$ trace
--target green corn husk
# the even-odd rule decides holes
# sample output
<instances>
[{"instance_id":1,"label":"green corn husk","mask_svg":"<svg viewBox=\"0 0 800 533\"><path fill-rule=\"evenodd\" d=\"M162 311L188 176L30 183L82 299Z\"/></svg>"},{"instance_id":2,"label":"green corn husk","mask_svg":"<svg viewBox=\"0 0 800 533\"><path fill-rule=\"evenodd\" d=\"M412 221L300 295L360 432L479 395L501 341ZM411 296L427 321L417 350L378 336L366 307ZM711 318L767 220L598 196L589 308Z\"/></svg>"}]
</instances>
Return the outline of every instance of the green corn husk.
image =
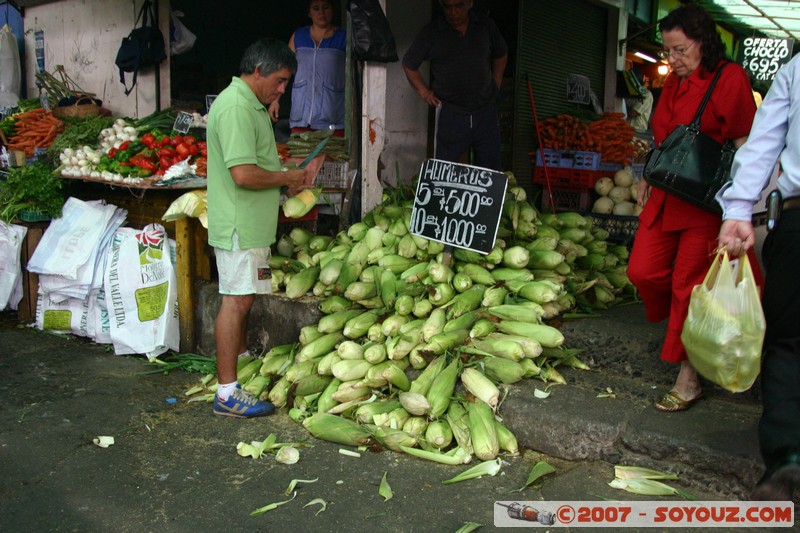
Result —
<instances>
[{"instance_id":1,"label":"green corn husk","mask_svg":"<svg viewBox=\"0 0 800 533\"><path fill-rule=\"evenodd\" d=\"M419 437L423 437L428 426L428 422L426 418L422 416L409 416L402 425L402 430L407 433Z\"/></svg>"},{"instance_id":2,"label":"green corn husk","mask_svg":"<svg viewBox=\"0 0 800 533\"><path fill-rule=\"evenodd\" d=\"M432 360L424 369L415 380L412 381L409 391L418 393L424 395L426 395L436 377L446 366L446 358L444 355L440 355Z\"/></svg>"},{"instance_id":3,"label":"green corn husk","mask_svg":"<svg viewBox=\"0 0 800 533\"><path fill-rule=\"evenodd\" d=\"M310 324L301 328L299 336L299 341L302 345L306 345L321 337L324 334L319 330L318 325L314 324Z\"/></svg>"},{"instance_id":4,"label":"green corn husk","mask_svg":"<svg viewBox=\"0 0 800 533\"><path fill-rule=\"evenodd\" d=\"M396 313L404 316L408 316L412 313L415 303L414 297L409 294L399 294L395 300L394 309Z\"/></svg>"},{"instance_id":5,"label":"green corn husk","mask_svg":"<svg viewBox=\"0 0 800 533\"><path fill-rule=\"evenodd\" d=\"M457 260L464 263L476 264L480 265L485 263L485 257L477 252L461 248L455 248L453 251L453 255L455 258Z\"/></svg>"},{"instance_id":6,"label":"green corn husk","mask_svg":"<svg viewBox=\"0 0 800 533\"><path fill-rule=\"evenodd\" d=\"M364 236L363 240L371 251L379 248L383 246L382 240L385 232L381 227L373 226L367 230Z\"/></svg>"},{"instance_id":7,"label":"green corn husk","mask_svg":"<svg viewBox=\"0 0 800 533\"><path fill-rule=\"evenodd\" d=\"M375 343L381 343L385 342L386 338L382 331L382 323L376 322L369 327L366 334L368 340Z\"/></svg>"},{"instance_id":8,"label":"green corn husk","mask_svg":"<svg viewBox=\"0 0 800 533\"><path fill-rule=\"evenodd\" d=\"M533 276L529 270L525 269L519 269L503 267L492 269L491 273L495 280L504 282L513 281L520 281L524 282L533 280Z\"/></svg>"},{"instance_id":9,"label":"green corn husk","mask_svg":"<svg viewBox=\"0 0 800 533\"><path fill-rule=\"evenodd\" d=\"M534 307L511 304L505 304L486 308L487 313L502 320L514 320L522 322L537 323L541 323L541 318L544 313L544 309L538 304Z\"/></svg>"},{"instance_id":10,"label":"green corn husk","mask_svg":"<svg viewBox=\"0 0 800 533\"><path fill-rule=\"evenodd\" d=\"M376 323L380 314L378 310L368 310L352 318L345 323L342 333L346 337L350 339L357 339L365 335L371 326Z\"/></svg>"},{"instance_id":11,"label":"green corn husk","mask_svg":"<svg viewBox=\"0 0 800 533\"><path fill-rule=\"evenodd\" d=\"M372 424L375 415L388 413L400 407L400 402L395 399L386 399L361 405L355 410L355 420L362 424Z\"/></svg>"},{"instance_id":12,"label":"green corn husk","mask_svg":"<svg viewBox=\"0 0 800 533\"><path fill-rule=\"evenodd\" d=\"M427 287L428 293L428 298L434 306L442 306L452 300L456 293L452 286L448 283L439 283L435 285Z\"/></svg>"},{"instance_id":13,"label":"green corn husk","mask_svg":"<svg viewBox=\"0 0 800 533\"><path fill-rule=\"evenodd\" d=\"M524 377L525 370L521 363L500 357L491 357L489 358L484 358L482 362L486 376L495 381L506 384L510 384L518 382Z\"/></svg>"},{"instance_id":14,"label":"green corn husk","mask_svg":"<svg viewBox=\"0 0 800 533\"><path fill-rule=\"evenodd\" d=\"M333 285L339 277L344 261L340 259L332 259L325 264L325 266L321 268L318 279L321 282L327 286Z\"/></svg>"},{"instance_id":15,"label":"green corn husk","mask_svg":"<svg viewBox=\"0 0 800 533\"><path fill-rule=\"evenodd\" d=\"M448 265L438 262L432 262L428 269L428 273L430 276L432 281L437 284L442 283L450 283L454 276L454 273Z\"/></svg>"},{"instance_id":16,"label":"green corn husk","mask_svg":"<svg viewBox=\"0 0 800 533\"><path fill-rule=\"evenodd\" d=\"M434 308L431 312L422 327L422 338L425 342L429 342L432 337L442 332L447 320L445 311L440 308Z\"/></svg>"},{"instance_id":17,"label":"green corn husk","mask_svg":"<svg viewBox=\"0 0 800 533\"><path fill-rule=\"evenodd\" d=\"M320 268L313 266L309 266L293 276L291 280L287 285L285 291L286 296L291 299L296 299L308 293L318 279Z\"/></svg>"},{"instance_id":18,"label":"green corn husk","mask_svg":"<svg viewBox=\"0 0 800 533\"><path fill-rule=\"evenodd\" d=\"M362 270L362 265L355 263L345 262L341 268L339 278L335 281L333 292L334 294L343 295L348 286L352 283L358 280L359 277Z\"/></svg>"},{"instance_id":19,"label":"green corn husk","mask_svg":"<svg viewBox=\"0 0 800 533\"><path fill-rule=\"evenodd\" d=\"M559 330L551 326L540 324L534 324L523 322L504 320L497 323L498 330L508 334L534 338L544 347L557 347L562 345L564 341L564 336Z\"/></svg>"},{"instance_id":20,"label":"green corn husk","mask_svg":"<svg viewBox=\"0 0 800 533\"><path fill-rule=\"evenodd\" d=\"M428 364L428 359L422 349L422 344L416 346L409 352L407 360L412 368L418 370L422 370L426 368Z\"/></svg>"},{"instance_id":21,"label":"green corn husk","mask_svg":"<svg viewBox=\"0 0 800 533\"><path fill-rule=\"evenodd\" d=\"M431 406L429 413L430 418L435 419L443 415L446 411L454 391L460 367L460 362L458 358L454 358L452 362L445 367L435 378L428 391L426 397Z\"/></svg>"},{"instance_id":22,"label":"green corn husk","mask_svg":"<svg viewBox=\"0 0 800 533\"><path fill-rule=\"evenodd\" d=\"M488 287L484 293L481 305L483 307L491 307L498 306L503 304L509 292L504 286L497 286L495 287Z\"/></svg>"},{"instance_id":23,"label":"green corn husk","mask_svg":"<svg viewBox=\"0 0 800 533\"><path fill-rule=\"evenodd\" d=\"M440 333L435 335L424 345L423 350L434 355L439 355L443 354L448 350L453 349L463 344L469 337L469 329L458 329L456 330Z\"/></svg>"},{"instance_id":24,"label":"green corn husk","mask_svg":"<svg viewBox=\"0 0 800 533\"><path fill-rule=\"evenodd\" d=\"M482 338L491 333L495 331L494 323L490 320L486 319L479 319L472 327L470 330L469 335L472 339L478 338Z\"/></svg>"},{"instance_id":25,"label":"green corn husk","mask_svg":"<svg viewBox=\"0 0 800 533\"><path fill-rule=\"evenodd\" d=\"M360 379L357 379L352 381L343 381L337 389L332 395L332 398L339 403L354 402L362 401L370 397L371 393L371 389L363 385Z\"/></svg>"},{"instance_id":26,"label":"green corn husk","mask_svg":"<svg viewBox=\"0 0 800 533\"><path fill-rule=\"evenodd\" d=\"M487 339L491 339L513 341L519 343L522 347L524 354L526 358L535 358L542 354L543 350L543 347L540 342L533 338L499 332L493 332L486 336Z\"/></svg>"},{"instance_id":27,"label":"green corn husk","mask_svg":"<svg viewBox=\"0 0 800 533\"><path fill-rule=\"evenodd\" d=\"M522 367L525 372L523 376L525 378L538 377L542 369L531 359L527 358L519 362L520 366Z\"/></svg>"},{"instance_id":28,"label":"green corn husk","mask_svg":"<svg viewBox=\"0 0 800 533\"><path fill-rule=\"evenodd\" d=\"M422 263L417 263L405 270L399 275L401 280L411 282L420 281L426 277L429 269L430 263L426 262L420 262Z\"/></svg>"},{"instance_id":29,"label":"green corn husk","mask_svg":"<svg viewBox=\"0 0 800 533\"><path fill-rule=\"evenodd\" d=\"M496 385L480 371L473 367L463 368L460 376L461 382L465 389L477 398L490 406L495 411L499 402L500 392Z\"/></svg>"},{"instance_id":30,"label":"green corn husk","mask_svg":"<svg viewBox=\"0 0 800 533\"><path fill-rule=\"evenodd\" d=\"M410 381L404 371L394 364L386 367L381 373L381 375L388 383L402 391L408 391L410 387Z\"/></svg>"},{"instance_id":31,"label":"green corn husk","mask_svg":"<svg viewBox=\"0 0 800 533\"><path fill-rule=\"evenodd\" d=\"M324 376L317 374L311 374L301 378L295 382L295 396L309 396L323 392L329 384L333 378L330 376Z\"/></svg>"},{"instance_id":32,"label":"green corn husk","mask_svg":"<svg viewBox=\"0 0 800 533\"><path fill-rule=\"evenodd\" d=\"M472 310L463 314L459 317L449 320L444 326L441 333L446 333L457 330L464 329L469 330L482 316L480 312L476 310Z\"/></svg>"},{"instance_id":33,"label":"green corn husk","mask_svg":"<svg viewBox=\"0 0 800 533\"><path fill-rule=\"evenodd\" d=\"M447 310L447 318L451 320L461 316L480 307L485 290L485 286L480 285L476 285L461 293L457 294L446 304Z\"/></svg>"},{"instance_id":34,"label":"green corn husk","mask_svg":"<svg viewBox=\"0 0 800 533\"><path fill-rule=\"evenodd\" d=\"M311 293L315 296L319 297L323 297L331 293L331 288L325 285L321 281L317 281L311 289Z\"/></svg>"},{"instance_id":35,"label":"green corn husk","mask_svg":"<svg viewBox=\"0 0 800 533\"><path fill-rule=\"evenodd\" d=\"M429 317L433 310L433 304L426 298L421 298L414 301L411 311L412 315L417 318L425 318ZM396 309L399 312L397 305L396 304Z\"/></svg>"},{"instance_id":36,"label":"green corn husk","mask_svg":"<svg viewBox=\"0 0 800 533\"><path fill-rule=\"evenodd\" d=\"M380 247L372 250L367 254L366 261L367 264L377 266L381 259L383 257L388 254L396 254L396 247Z\"/></svg>"},{"instance_id":37,"label":"green corn husk","mask_svg":"<svg viewBox=\"0 0 800 533\"><path fill-rule=\"evenodd\" d=\"M498 241L489 253L485 258L486 263L494 265L500 264L504 258L504 249L501 245L498 238Z\"/></svg>"},{"instance_id":38,"label":"green corn husk","mask_svg":"<svg viewBox=\"0 0 800 533\"><path fill-rule=\"evenodd\" d=\"M427 415L430 411L431 405L427 398L422 394L415 392L401 392L398 396L400 402L403 408L412 415L417 416Z\"/></svg>"},{"instance_id":39,"label":"green corn husk","mask_svg":"<svg viewBox=\"0 0 800 533\"><path fill-rule=\"evenodd\" d=\"M494 459L499 454L499 443L496 432L494 416L491 408L487 403L481 402L474 402L466 404L467 416L467 423L470 431L471 441L474 453L476 457L484 461Z\"/></svg>"},{"instance_id":40,"label":"green corn husk","mask_svg":"<svg viewBox=\"0 0 800 533\"><path fill-rule=\"evenodd\" d=\"M292 383L296 382L303 377L313 374L317 374L317 360L306 360L308 361L299 362L295 361L286 371L285 377Z\"/></svg>"},{"instance_id":41,"label":"green corn husk","mask_svg":"<svg viewBox=\"0 0 800 533\"><path fill-rule=\"evenodd\" d=\"M497 458L497 459L485 461L466 470L460 474L442 482L444 484L448 484L481 477L485 475L493 476L497 474L501 469L502 464L501 459Z\"/></svg>"},{"instance_id":42,"label":"green corn husk","mask_svg":"<svg viewBox=\"0 0 800 533\"><path fill-rule=\"evenodd\" d=\"M278 354L269 357L265 356L258 373L263 376L280 375L284 375L287 368L293 363L294 357L293 353L288 353L284 354Z\"/></svg>"},{"instance_id":43,"label":"green corn husk","mask_svg":"<svg viewBox=\"0 0 800 533\"><path fill-rule=\"evenodd\" d=\"M268 399L277 409L285 406L287 402L288 394L289 389L292 383L285 377L281 377L271 388L268 394Z\"/></svg>"},{"instance_id":44,"label":"green corn husk","mask_svg":"<svg viewBox=\"0 0 800 533\"><path fill-rule=\"evenodd\" d=\"M453 439L453 433L448 423L442 419L428 424L425 434L425 440L435 449L441 450L448 447L451 443Z\"/></svg>"},{"instance_id":45,"label":"green corn husk","mask_svg":"<svg viewBox=\"0 0 800 533\"><path fill-rule=\"evenodd\" d=\"M368 445L372 444L373 440L369 431L353 421L337 416L325 413L315 413L303 421L303 426L313 435L318 438L343 445L356 446Z\"/></svg>"},{"instance_id":46,"label":"green corn husk","mask_svg":"<svg viewBox=\"0 0 800 533\"><path fill-rule=\"evenodd\" d=\"M529 251L530 257L528 265L530 269L554 269L565 260L564 256L559 252L552 250L534 250Z\"/></svg>"},{"instance_id":47,"label":"green corn husk","mask_svg":"<svg viewBox=\"0 0 800 533\"><path fill-rule=\"evenodd\" d=\"M494 422L500 450L505 451L513 455L519 455L519 450L518 441L511 431L499 421L495 418Z\"/></svg>"},{"instance_id":48,"label":"green corn husk","mask_svg":"<svg viewBox=\"0 0 800 533\"><path fill-rule=\"evenodd\" d=\"M348 255L345 259L346 263L358 264L363 268L367 262L367 257L370 252L369 246L364 242L356 242L352 247Z\"/></svg>"},{"instance_id":49,"label":"green corn husk","mask_svg":"<svg viewBox=\"0 0 800 533\"><path fill-rule=\"evenodd\" d=\"M353 303L341 296L337 295L331 295L320 301L318 307L322 313L328 315L337 312L346 310L352 307Z\"/></svg>"},{"instance_id":50,"label":"green corn husk","mask_svg":"<svg viewBox=\"0 0 800 533\"><path fill-rule=\"evenodd\" d=\"M571 211L564 211L556 214L556 216L564 228L591 228L592 224L590 218L582 215L579 213Z\"/></svg>"},{"instance_id":51,"label":"green corn husk","mask_svg":"<svg viewBox=\"0 0 800 533\"><path fill-rule=\"evenodd\" d=\"M348 285L343 294L344 297L352 301L366 300L374 297L379 294L374 282L354 281Z\"/></svg>"},{"instance_id":52,"label":"green corn husk","mask_svg":"<svg viewBox=\"0 0 800 533\"><path fill-rule=\"evenodd\" d=\"M546 382L551 382L561 384L565 384L567 383L565 379L554 367L549 364L544 364L540 367L540 371L537 377L541 379Z\"/></svg>"},{"instance_id":53,"label":"green corn husk","mask_svg":"<svg viewBox=\"0 0 800 533\"><path fill-rule=\"evenodd\" d=\"M400 239L397 246L397 254L403 257L410 258L414 258L418 252L418 248L416 244L415 240L411 234L404 234Z\"/></svg>"},{"instance_id":54,"label":"green corn husk","mask_svg":"<svg viewBox=\"0 0 800 533\"><path fill-rule=\"evenodd\" d=\"M449 406L445 417L453 433L453 435L459 447L465 450L471 454L472 450L471 438L467 421L467 413L462 403L458 401L452 401Z\"/></svg>"},{"instance_id":55,"label":"green corn husk","mask_svg":"<svg viewBox=\"0 0 800 533\"><path fill-rule=\"evenodd\" d=\"M671 480L678 480L678 474L658 471L653 469L642 467L618 465L615 465L614 470L616 479L651 479L656 480L660 479Z\"/></svg>"},{"instance_id":56,"label":"green corn husk","mask_svg":"<svg viewBox=\"0 0 800 533\"><path fill-rule=\"evenodd\" d=\"M408 224L405 222L404 217L398 217L393 220L390 224L388 231L399 237L405 236L408 232Z\"/></svg>"},{"instance_id":57,"label":"green corn husk","mask_svg":"<svg viewBox=\"0 0 800 533\"><path fill-rule=\"evenodd\" d=\"M335 348L337 344L346 338L339 332L335 332L326 334L304 346L299 350L295 357L295 362L303 362L321 357L327 354Z\"/></svg>"},{"instance_id":58,"label":"green corn husk","mask_svg":"<svg viewBox=\"0 0 800 533\"><path fill-rule=\"evenodd\" d=\"M453 287L457 292L462 293L469 289L473 286L473 282L471 278L462 272L459 272L453 276L452 283Z\"/></svg>"},{"instance_id":59,"label":"green corn husk","mask_svg":"<svg viewBox=\"0 0 800 533\"><path fill-rule=\"evenodd\" d=\"M357 222L351 225L347 230L347 236L349 237L354 241L360 241L364 239L369 228L369 227L366 223L362 221L363 222Z\"/></svg>"},{"instance_id":60,"label":"green corn husk","mask_svg":"<svg viewBox=\"0 0 800 533\"><path fill-rule=\"evenodd\" d=\"M270 381L268 377L256 374L249 379L247 383L242 386L243 389L256 397L259 397L268 385Z\"/></svg>"},{"instance_id":61,"label":"green corn husk","mask_svg":"<svg viewBox=\"0 0 800 533\"><path fill-rule=\"evenodd\" d=\"M609 486L635 494L651 496L669 496L679 494L678 490L661 482L649 479L622 479L616 478L608 483Z\"/></svg>"},{"instance_id":62,"label":"green corn husk","mask_svg":"<svg viewBox=\"0 0 800 533\"><path fill-rule=\"evenodd\" d=\"M372 364L364 359L352 360L346 360L344 359L331 365L331 370L334 376L344 382L363 378L367 373Z\"/></svg>"},{"instance_id":63,"label":"green corn husk","mask_svg":"<svg viewBox=\"0 0 800 533\"><path fill-rule=\"evenodd\" d=\"M357 309L348 309L336 312L321 317L317 325L318 331L324 334L330 333L341 332L344 328L346 322L351 319L363 313L363 310Z\"/></svg>"},{"instance_id":64,"label":"green corn husk","mask_svg":"<svg viewBox=\"0 0 800 533\"><path fill-rule=\"evenodd\" d=\"M343 360L342 359L337 350L333 350L318 360L317 369L317 374L325 376L333 376L331 369L332 365L339 361Z\"/></svg>"},{"instance_id":65,"label":"green corn husk","mask_svg":"<svg viewBox=\"0 0 800 533\"><path fill-rule=\"evenodd\" d=\"M391 308L395 305L395 301L397 297L397 276L390 270L383 270L380 272L379 285L379 293L384 304L387 308Z\"/></svg>"},{"instance_id":66,"label":"green corn husk","mask_svg":"<svg viewBox=\"0 0 800 533\"><path fill-rule=\"evenodd\" d=\"M317 400L317 411L321 413L326 413L340 403L333 399L333 393L336 392L341 384L341 380L333 377Z\"/></svg>"},{"instance_id":67,"label":"green corn husk","mask_svg":"<svg viewBox=\"0 0 800 533\"><path fill-rule=\"evenodd\" d=\"M402 326L397 335L387 342L387 352L389 359L396 360L404 358L421 342L422 329L423 321L419 320L412 320Z\"/></svg>"},{"instance_id":68,"label":"green corn husk","mask_svg":"<svg viewBox=\"0 0 800 533\"><path fill-rule=\"evenodd\" d=\"M411 448L417 445L419 439L413 435L408 434L400 429L395 429L382 426L369 425L368 428L375 440L388 449L398 452L402 451L402 447L406 447Z\"/></svg>"},{"instance_id":69,"label":"green corn husk","mask_svg":"<svg viewBox=\"0 0 800 533\"><path fill-rule=\"evenodd\" d=\"M381 343L375 343L365 349L363 354L363 358L374 365L382 362L387 359L387 353L386 346Z\"/></svg>"},{"instance_id":70,"label":"green corn husk","mask_svg":"<svg viewBox=\"0 0 800 533\"><path fill-rule=\"evenodd\" d=\"M485 352L497 357L501 357L515 361L519 361L525 357L524 349L521 344L513 340L492 338L488 336L485 338L478 338L472 339L470 345L481 352Z\"/></svg>"},{"instance_id":71,"label":"green corn husk","mask_svg":"<svg viewBox=\"0 0 800 533\"><path fill-rule=\"evenodd\" d=\"M555 288L553 284L546 282L548 280L542 280L538 281L531 281L523 283L518 283L510 282L507 285L515 294L532 302L540 304L548 303L557 299L560 291Z\"/></svg>"},{"instance_id":72,"label":"green corn husk","mask_svg":"<svg viewBox=\"0 0 800 533\"><path fill-rule=\"evenodd\" d=\"M387 337L391 337L397 334L402 326L410 321L409 317L407 316L396 314L392 314L383 321L381 328L382 334Z\"/></svg>"},{"instance_id":73,"label":"green corn husk","mask_svg":"<svg viewBox=\"0 0 800 533\"><path fill-rule=\"evenodd\" d=\"M352 340L343 340L337 347L337 351L342 360L364 360L364 346L357 342Z\"/></svg>"},{"instance_id":74,"label":"green corn husk","mask_svg":"<svg viewBox=\"0 0 800 533\"><path fill-rule=\"evenodd\" d=\"M358 281L361 281L371 283L379 283L380 274L382 270L379 266L373 265L363 268L359 277Z\"/></svg>"},{"instance_id":75,"label":"green corn husk","mask_svg":"<svg viewBox=\"0 0 800 533\"><path fill-rule=\"evenodd\" d=\"M377 415L373 418L376 425L380 425L396 429L402 429L408 433L405 429L406 422L412 417L404 408L400 407L390 412L382 415Z\"/></svg>"},{"instance_id":76,"label":"green corn husk","mask_svg":"<svg viewBox=\"0 0 800 533\"><path fill-rule=\"evenodd\" d=\"M455 466L455 465L468 464L471 458L470 453L458 447L455 452L451 454L431 451L408 447L404 446L400 446L400 450L415 457L443 464Z\"/></svg>"},{"instance_id":77,"label":"green corn husk","mask_svg":"<svg viewBox=\"0 0 800 533\"><path fill-rule=\"evenodd\" d=\"M398 254L387 254L380 259L378 263L381 267L391 270L394 274L399 275L410 267L417 263L415 259L413 259L404 257Z\"/></svg>"},{"instance_id":78,"label":"green corn husk","mask_svg":"<svg viewBox=\"0 0 800 533\"><path fill-rule=\"evenodd\" d=\"M237 381L240 383L245 383L255 375L259 374L263 362L259 359L246 358L242 357L237 363Z\"/></svg>"},{"instance_id":79,"label":"green corn husk","mask_svg":"<svg viewBox=\"0 0 800 533\"><path fill-rule=\"evenodd\" d=\"M459 271L470 277L475 284L480 284L486 286L493 286L496 281L489 270L477 264L472 263L462 264Z\"/></svg>"}]
</instances>

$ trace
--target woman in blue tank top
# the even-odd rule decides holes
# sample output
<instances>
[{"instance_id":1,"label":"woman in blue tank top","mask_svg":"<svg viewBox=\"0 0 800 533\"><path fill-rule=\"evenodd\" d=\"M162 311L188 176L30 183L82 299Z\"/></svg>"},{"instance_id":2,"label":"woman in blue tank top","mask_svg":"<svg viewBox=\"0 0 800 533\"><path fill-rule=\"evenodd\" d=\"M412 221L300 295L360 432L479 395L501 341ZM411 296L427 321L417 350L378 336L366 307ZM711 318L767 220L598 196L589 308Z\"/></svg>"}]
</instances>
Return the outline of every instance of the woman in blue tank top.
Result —
<instances>
[{"instance_id":1,"label":"woman in blue tank top","mask_svg":"<svg viewBox=\"0 0 800 533\"><path fill-rule=\"evenodd\" d=\"M333 8L330 0L310 0L309 15L312 21L311 25L296 30L290 38L289 47L296 52L298 67L294 78L291 96L290 126L293 132L312 130L337 130L338 135L343 135L345 106L345 89L346 31L333 25ZM278 119L279 105L277 100L270 105L270 114L274 121Z\"/></svg>"}]
</instances>

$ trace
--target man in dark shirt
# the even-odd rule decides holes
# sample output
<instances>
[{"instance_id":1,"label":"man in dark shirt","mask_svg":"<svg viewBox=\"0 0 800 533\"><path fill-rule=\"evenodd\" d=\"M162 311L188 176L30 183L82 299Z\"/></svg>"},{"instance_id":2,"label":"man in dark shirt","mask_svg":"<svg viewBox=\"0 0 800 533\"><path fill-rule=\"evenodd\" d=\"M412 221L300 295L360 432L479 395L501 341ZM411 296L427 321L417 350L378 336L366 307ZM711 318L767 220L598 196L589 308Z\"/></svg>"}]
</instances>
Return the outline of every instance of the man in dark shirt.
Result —
<instances>
[{"instance_id":1,"label":"man in dark shirt","mask_svg":"<svg viewBox=\"0 0 800 533\"><path fill-rule=\"evenodd\" d=\"M457 162L465 150L473 148L474 165L501 171L499 114L496 99L507 61L507 46L496 25L490 18L471 13L472 0L439 0L444 12L444 17L433 21L422 29L403 58L403 68L410 83L422 100L437 109L435 158ZM431 63L431 84L427 85L419 70L421 64L427 60Z\"/></svg>"}]
</instances>

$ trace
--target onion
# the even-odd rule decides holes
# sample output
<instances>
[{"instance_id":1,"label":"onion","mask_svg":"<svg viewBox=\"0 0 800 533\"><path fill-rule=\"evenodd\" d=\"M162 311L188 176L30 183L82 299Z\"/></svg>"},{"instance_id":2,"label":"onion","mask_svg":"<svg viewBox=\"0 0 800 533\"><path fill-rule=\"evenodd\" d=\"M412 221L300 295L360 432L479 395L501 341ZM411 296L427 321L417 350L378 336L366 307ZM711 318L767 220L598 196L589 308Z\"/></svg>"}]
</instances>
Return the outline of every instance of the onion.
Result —
<instances>
[{"instance_id":1,"label":"onion","mask_svg":"<svg viewBox=\"0 0 800 533\"><path fill-rule=\"evenodd\" d=\"M593 212L601 214L610 214L614 207L614 203L611 199L606 196L600 196L594 203L592 210Z\"/></svg>"},{"instance_id":2,"label":"onion","mask_svg":"<svg viewBox=\"0 0 800 533\"><path fill-rule=\"evenodd\" d=\"M634 204L630 202L626 201L621 201L623 202L616 203L613 208L613 214L623 216L633 216L634 212Z\"/></svg>"},{"instance_id":3,"label":"onion","mask_svg":"<svg viewBox=\"0 0 800 533\"><path fill-rule=\"evenodd\" d=\"M595 190L599 195L604 196L608 196L611 190L614 186L614 183L612 179L608 177L603 177L598 179L594 186Z\"/></svg>"},{"instance_id":4,"label":"onion","mask_svg":"<svg viewBox=\"0 0 800 533\"><path fill-rule=\"evenodd\" d=\"M617 171L614 176L614 184L618 186L626 187L630 187L634 181L635 177L633 173L629 169L625 168Z\"/></svg>"},{"instance_id":5,"label":"onion","mask_svg":"<svg viewBox=\"0 0 800 533\"><path fill-rule=\"evenodd\" d=\"M627 187L618 186L614 186L608 194L608 197L616 204L621 202L630 201L630 189Z\"/></svg>"}]
</instances>

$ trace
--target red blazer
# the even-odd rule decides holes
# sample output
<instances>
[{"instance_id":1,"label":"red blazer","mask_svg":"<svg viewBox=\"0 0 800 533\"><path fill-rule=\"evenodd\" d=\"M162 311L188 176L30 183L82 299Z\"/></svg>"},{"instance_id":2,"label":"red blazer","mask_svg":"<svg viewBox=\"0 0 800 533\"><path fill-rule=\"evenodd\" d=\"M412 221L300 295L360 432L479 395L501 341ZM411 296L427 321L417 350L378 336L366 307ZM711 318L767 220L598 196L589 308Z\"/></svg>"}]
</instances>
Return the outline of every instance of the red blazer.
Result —
<instances>
[{"instance_id":1,"label":"red blazer","mask_svg":"<svg viewBox=\"0 0 800 533\"><path fill-rule=\"evenodd\" d=\"M744 69L736 63L729 63L721 75L701 119L700 130L720 142L749 135L756 109L750 82ZM660 144L677 125L691 123L716 71L702 73L699 66L682 84L678 76L670 75L666 80L652 119L652 125L655 143ZM661 217L664 230L669 231L710 224L720 226L720 216L700 209L658 189L654 189L640 216L640 223L649 227Z\"/></svg>"}]
</instances>

